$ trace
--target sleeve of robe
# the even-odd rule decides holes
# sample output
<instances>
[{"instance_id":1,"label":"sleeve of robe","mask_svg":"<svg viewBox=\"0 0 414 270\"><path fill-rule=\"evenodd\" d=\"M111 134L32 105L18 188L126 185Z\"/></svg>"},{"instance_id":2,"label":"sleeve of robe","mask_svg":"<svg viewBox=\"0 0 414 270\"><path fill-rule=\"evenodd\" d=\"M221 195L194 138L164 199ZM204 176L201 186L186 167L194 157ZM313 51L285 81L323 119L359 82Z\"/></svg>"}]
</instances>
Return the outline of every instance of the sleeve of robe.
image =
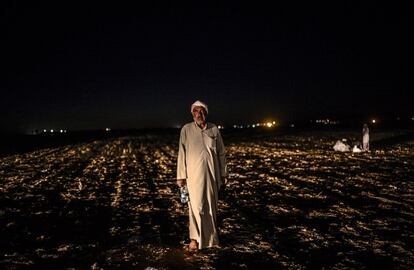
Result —
<instances>
[{"instance_id":1,"label":"sleeve of robe","mask_svg":"<svg viewBox=\"0 0 414 270\"><path fill-rule=\"evenodd\" d=\"M181 129L179 144L179 150L177 164L177 179L187 179L187 175L186 156L186 150L185 145L186 135L184 129Z\"/></svg>"},{"instance_id":2,"label":"sleeve of robe","mask_svg":"<svg viewBox=\"0 0 414 270\"><path fill-rule=\"evenodd\" d=\"M218 132L217 145L217 151L219 160L220 172L220 176L223 177L227 177L228 175L228 171L226 158L226 154L224 145L220 132Z\"/></svg>"}]
</instances>

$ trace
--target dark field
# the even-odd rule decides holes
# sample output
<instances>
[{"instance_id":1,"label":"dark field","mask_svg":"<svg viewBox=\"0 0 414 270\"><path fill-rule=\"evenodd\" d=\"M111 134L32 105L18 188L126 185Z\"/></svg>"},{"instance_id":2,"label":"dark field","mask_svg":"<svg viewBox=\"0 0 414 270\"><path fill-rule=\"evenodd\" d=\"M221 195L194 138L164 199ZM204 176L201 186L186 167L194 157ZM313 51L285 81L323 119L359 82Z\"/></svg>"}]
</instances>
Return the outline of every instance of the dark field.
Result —
<instances>
[{"instance_id":1,"label":"dark field","mask_svg":"<svg viewBox=\"0 0 414 270\"><path fill-rule=\"evenodd\" d=\"M187 207L180 204L175 181L178 134L129 136L50 148L24 154L0 158L0 269L144 269L149 266L160 269L414 269L414 145L407 136L402 140L393 140L394 133L373 134L372 152L366 153L336 153L332 148L337 138L359 139L359 133L304 132L306 133L224 134L230 173L230 180L222 195L219 207L221 249L209 249L193 255L183 252L182 244L187 241Z\"/></svg>"}]
</instances>

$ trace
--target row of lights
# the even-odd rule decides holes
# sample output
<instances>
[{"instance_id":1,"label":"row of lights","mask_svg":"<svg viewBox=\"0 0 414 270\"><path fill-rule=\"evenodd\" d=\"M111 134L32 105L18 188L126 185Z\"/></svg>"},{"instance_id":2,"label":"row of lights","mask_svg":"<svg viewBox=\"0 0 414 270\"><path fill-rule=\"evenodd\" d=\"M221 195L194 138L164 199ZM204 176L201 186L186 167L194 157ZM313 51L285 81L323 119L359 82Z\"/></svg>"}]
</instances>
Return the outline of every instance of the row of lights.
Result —
<instances>
[{"instance_id":1,"label":"row of lights","mask_svg":"<svg viewBox=\"0 0 414 270\"><path fill-rule=\"evenodd\" d=\"M237 129L250 128L264 127L271 128L277 125L275 121L270 122L269 120L269 122L259 123L243 125L233 125L233 128ZM220 125L219 128L221 127Z\"/></svg>"},{"instance_id":2,"label":"row of lights","mask_svg":"<svg viewBox=\"0 0 414 270\"><path fill-rule=\"evenodd\" d=\"M48 129L43 129L43 133L67 133L67 130L65 129L56 130L54 129L46 130ZM105 128L106 133L107 132L111 131L111 129L109 128Z\"/></svg>"},{"instance_id":3,"label":"row of lights","mask_svg":"<svg viewBox=\"0 0 414 270\"><path fill-rule=\"evenodd\" d=\"M339 121L335 121L328 119L323 119L319 120L315 120L315 123L326 124L339 124ZM375 124L377 123L377 120L376 119L372 119L368 122L372 122L370 123ZM396 120L400 120L402 118L398 117L397 116ZM414 117L411 117L411 120L414 121ZM310 120L310 122L313 122L313 120Z\"/></svg>"},{"instance_id":4,"label":"row of lights","mask_svg":"<svg viewBox=\"0 0 414 270\"><path fill-rule=\"evenodd\" d=\"M243 125L233 125L233 128L238 129L250 128L263 127L271 128L277 125L275 121L269 122L271 121L268 122L251 124ZM329 125L327 124L334 125L339 124L339 121L336 121L328 119L319 119L314 121L316 122L314 123ZM62 129L58 130L51 129L49 130L45 129L44 128L43 133L66 133L67 131L66 129ZM370 120L371 124L376 124L377 120L375 119ZM218 125L219 130L220 129L224 129L224 126L220 125ZM106 133L107 132L111 131L111 128L105 128ZM295 125L293 124L288 125L293 128ZM412 117L411 120L414 121L414 117ZM314 120L310 120L311 123Z\"/></svg>"},{"instance_id":5,"label":"row of lights","mask_svg":"<svg viewBox=\"0 0 414 270\"><path fill-rule=\"evenodd\" d=\"M260 123L258 123L250 125L233 125L233 128L254 128L262 126L263 127L271 127L276 126L276 122L274 121L270 122ZM318 119L314 121L316 122L314 123L329 125L335 125L340 124L340 121L336 120L326 119ZM369 120L372 124L376 124L378 120L374 119ZM221 126L218 126L219 129L223 129L225 127ZM296 126L293 124L288 125L291 127L292 127ZM414 121L414 117L412 117L411 120ZM397 120L400 120L400 118L397 118ZM313 120L310 120L310 122L313 122Z\"/></svg>"},{"instance_id":6,"label":"row of lights","mask_svg":"<svg viewBox=\"0 0 414 270\"><path fill-rule=\"evenodd\" d=\"M335 125L341 123L338 121L336 121L328 119L319 119L314 121L316 122L314 123L320 124L331 125ZM374 124L378 121L376 119L372 119L370 122L373 124ZM311 124L313 121L314 120L310 120ZM411 119L414 120L414 117Z\"/></svg>"},{"instance_id":7,"label":"row of lights","mask_svg":"<svg viewBox=\"0 0 414 270\"><path fill-rule=\"evenodd\" d=\"M45 129L44 128L43 133L66 133L67 131L66 129L62 129L58 130L51 129L49 130Z\"/></svg>"},{"instance_id":8,"label":"row of lights","mask_svg":"<svg viewBox=\"0 0 414 270\"><path fill-rule=\"evenodd\" d=\"M334 125L339 124L339 121L336 121L328 119L319 119L314 121L316 122L314 123L321 124L330 125ZM311 121L312 123L312 120Z\"/></svg>"}]
</instances>

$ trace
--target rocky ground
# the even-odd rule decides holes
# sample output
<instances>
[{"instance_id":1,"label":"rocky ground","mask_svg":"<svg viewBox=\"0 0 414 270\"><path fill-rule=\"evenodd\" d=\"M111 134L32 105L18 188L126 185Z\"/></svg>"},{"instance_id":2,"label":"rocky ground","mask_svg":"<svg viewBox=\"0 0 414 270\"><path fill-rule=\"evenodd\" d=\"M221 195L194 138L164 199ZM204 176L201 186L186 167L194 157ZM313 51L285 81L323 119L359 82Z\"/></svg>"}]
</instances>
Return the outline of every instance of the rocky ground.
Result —
<instances>
[{"instance_id":1,"label":"rocky ground","mask_svg":"<svg viewBox=\"0 0 414 270\"><path fill-rule=\"evenodd\" d=\"M219 210L221 249L209 249L193 255L183 251L182 244L187 241L187 208L179 202L178 190L175 185L175 173L178 135L121 137L80 144L44 149L24 154L0 158L0 269L144 269L148 267L161 269L414 269L414 145L406 141L378 146L368 153L335 153L332 148L336 140L344 137L357 139L358 134L308 133L293 134L241 135L224 136L230 171L230 181L221 195Z\"/></svg>"}]
</instances>

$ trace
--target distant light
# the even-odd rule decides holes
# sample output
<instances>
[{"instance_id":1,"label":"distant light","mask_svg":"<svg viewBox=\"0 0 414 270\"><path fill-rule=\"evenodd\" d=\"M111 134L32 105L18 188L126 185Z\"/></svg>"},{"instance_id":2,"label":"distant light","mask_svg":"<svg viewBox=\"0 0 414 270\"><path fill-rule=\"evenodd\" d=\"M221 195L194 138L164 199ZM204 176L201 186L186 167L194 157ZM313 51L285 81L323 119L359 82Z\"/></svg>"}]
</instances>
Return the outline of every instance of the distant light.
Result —
<instances>
[{"instance_id":1,"label":"distant light","mask_svg":"<svg viewBox=\"0 0 414 270\"><path fill-rule=\"evenodd\" d=\"M64 132L65 133L68 131L65 129Z\"/></svg>"},{"instance_id":2,"label":"distant light","mask_svg":"<svg viewBox=\"0 0 414 270\"><path fill-rule=\"evenodd\" d=\"M54 131L55 130L51 129L50 132L53 133Z\"/></svg>"},{"instance_id":3,"label":"distant light","mask_svg":"<svg viewBox=\"0 0 414 270\"><path fill-rule=\"evenodd\" d=\"M61 129L60 132L61 133L65 132Z\"/></svg>"},{"instance_id":4,"label":"distant light","mask_svg":"<svg viewBox=\"0 0 414 270\"><path fill-rule=\"evenodd\" d=\"M48 130L44 129L43 132L46 133L47 131Z\"/></svg>"},{"instance_id":5,"label":"distant light","mask_svg":"<svg viewBox=\"0 0 414 270\"><path fill-rule=\"evenodd\" d=\"M109 132L111 129L110 128L106 128L105 131Z\"/></svg>"},{"instance_id":6,"label":"distant light","mask_svg":"<svg viewBox=\"0 0 414 270\"><path fill-rule=\"evenodd\" d=\"M275 125L276 123L277 122L273 121L272 124Z\"/></svg>"},{"instance_id":7,"label":"distant light","mask_svg":"<svg viewBox=\"0 0 414 270\"><path fill-rule=\"evenodd\" d=\"M376 122L375 118L374 120L373 118L372 123L375 124Z\"/></svg>"},{"instance_id":8,"label":"distant light","mask_svg":"<svg viewBox=\"0 0 414 270\"><path fill-rule=\"evenodd\" d=\"M237 125L233 125L233 128L237 128Z\"/></svg>"},{"instance_id":9,"label":"distant light","mask_svg":"<svg viewBox=\"0 0 414 270\"><path fill-rule=\"evenodd\" d=\"M223 129L223 126L219 125L218 124L218 129Z\"/></svg>"},{"instance_id":10,"label":"distant light","mask_svg":"<svg viewBox=\"0 0 414 270\"><path fill-rule=\"evenodd\" d=\"M290 124L290 127L293 128L296 126L294 124Z\"/></svg>"},{"instance_id":11,"label":"distant light","mask_svg":"<svg viewBox=\"0 0 414 270\"><path fill-rule=\"evenodd\" d=\"M254 124L251 126L254 128L257 126ZM414 121L414 118L413 119Z\"/></svg>"},{"instance_id":12,"label":"distant light","mask_svg":"<svg viewBox=\"0 0 414 270\"><path fill-rule=\"evenodd\" d=\"M414 121L414 117L412 117L411 120Z\"/></svg>"},{"instance_id":13,"label":"distant light","mask_svg":"<svg viewBox=\"0 0 414 270\"><path fill-rule=\"evenodd\" d=\"M272 127L272 123L271 122L267 122L269 123L266 123L267 127L270 127L268 128Z\"/></svg>"}]
</instances>

